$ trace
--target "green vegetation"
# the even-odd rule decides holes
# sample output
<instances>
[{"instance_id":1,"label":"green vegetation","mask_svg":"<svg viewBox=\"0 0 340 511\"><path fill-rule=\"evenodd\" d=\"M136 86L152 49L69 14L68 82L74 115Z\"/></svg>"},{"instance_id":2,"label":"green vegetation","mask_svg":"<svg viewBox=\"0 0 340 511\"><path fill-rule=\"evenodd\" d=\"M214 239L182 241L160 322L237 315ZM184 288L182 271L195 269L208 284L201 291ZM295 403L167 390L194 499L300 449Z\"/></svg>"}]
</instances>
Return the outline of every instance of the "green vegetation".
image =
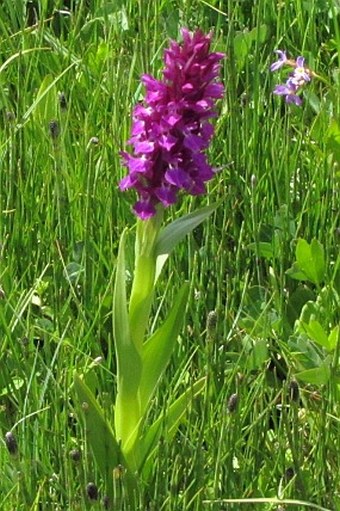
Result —
<instances>
[{"instance_id":1,"label":"green vegetation","mask_svg":"<svg viewBox=\"0 0 340 511\"><path fill-rule=\"evenodd\" d=\"M0 486L1 511L106 509L106 486L87 439L96 434L85 425L86 402L80 402L74 387L74 373L84 374L109 420L113 420L112 406L115 401L116 369L113 341L113 289L120 236L126 226L126 280L129 288L133 269L135 218L131 211L134 194L119 192L117 185L127 170L121 167L119 151L127 146L133 105L142 98L140 75L148 71L159 77L163 49L170 38L179 39L180 26L215 31L213 49L226 53L222 78L226 88L209 157L219 170L205 197L185 198L165 215L168 220L210 204L220 203L215 212L174 250L158 283L154 315L158 327L186 279L190 290L183 327L172 358L150 408L145 431L168 405L205 375L208 382L203 394L195 398L171 443L161 436L154 461L138 488L139 502L131 509L126 498L128 483L119 460L114 474L115 510L184 510L182 511L340 509L340 258L339 253L340 229L340 87L339 83L340 7L338 0L295 1L249 0L69 0L2 0L0 14ZM280 79L268 70L276 49L286 50L289 56L304 55L308 66L318 75L305 89L302 106L289 105L271 92ZM106 435L98 431L98 443Z\"/></svg>"}]
</instances>

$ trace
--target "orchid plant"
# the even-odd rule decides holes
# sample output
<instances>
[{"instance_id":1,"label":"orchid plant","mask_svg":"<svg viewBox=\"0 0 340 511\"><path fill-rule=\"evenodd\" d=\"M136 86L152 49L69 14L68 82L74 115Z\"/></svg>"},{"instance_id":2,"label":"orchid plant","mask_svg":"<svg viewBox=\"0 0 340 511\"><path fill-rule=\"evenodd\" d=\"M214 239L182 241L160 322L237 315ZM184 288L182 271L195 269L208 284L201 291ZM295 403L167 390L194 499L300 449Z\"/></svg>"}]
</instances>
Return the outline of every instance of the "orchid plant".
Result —
<instances>
[{"instance_id":1,"label":"orchid plant","mask_svg":"<svg viewBox=\"0 0 340 511\"><path fill-rule=\"evenodd\" d=\"M171 403L166 412L162 411L154 423L143 428L154 393L169 362L180 331L189 291L188 283L183 284L166 319L155 331L149 331L150 318L156 283L169 254L179 242L214 211L217 205L211 205L177 219L163 227L164 212L167 207L176 203L182 190L191 195L205 194L207 181L214 177L214 171L208 162L205 152L215 131L210 119L216 116L215 103L223 96L224 88L219 79L220 67L224 54L210 51L212 36L198 30L192 33L184 27L182 31L183 43L172 41L164 54L164 69L161 81L147 74L141 78L147 92L144 101L134 107L131 137L128 142L132 147L132 153L122 152L123 164L128 168L128 174L119 184L121 190L135 189L138 199L133 208L137 221L135 248L135 264L132 287L128 299L126 287L125 248L127 229L122 233L118 253L113 301L114 340L117 365L117 385L113 424L104 414L86 380L86 374L75 375L74 383L78 398L83 408L87 437L111 497L114 493L114 475L120 465L123 469L131 505L139 476L146 480L150 472L150 464L161 434L171 440L192 398L201 393L205 385L205 378L200 379Z\"/></svg>"}]
</instances>

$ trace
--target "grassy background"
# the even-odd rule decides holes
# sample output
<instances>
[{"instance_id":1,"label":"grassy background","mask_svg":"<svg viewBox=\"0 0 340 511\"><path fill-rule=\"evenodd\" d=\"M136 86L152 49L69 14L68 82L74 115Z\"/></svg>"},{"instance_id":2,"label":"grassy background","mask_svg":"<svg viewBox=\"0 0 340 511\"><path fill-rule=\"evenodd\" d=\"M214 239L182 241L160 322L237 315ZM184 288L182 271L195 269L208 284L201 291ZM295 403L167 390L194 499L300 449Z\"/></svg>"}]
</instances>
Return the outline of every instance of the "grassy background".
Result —
<instances>
[{"instance_id":1,"label":"grassy background","mask_svg":"<svg viewBox=\"0 0 340 511\"><path fill-rule=\"evenodd\" d=\"M96 357L104 357L92 371L100 388L101 403L109 409L114 397L115 365L112 342L112 284L119 237L124 226L134 227L135 219L131 213L132 195L119 193L116 185L123 174L119 154L129 136L131 108L141 98L140 75L146 71L160 75L162 52L170 37L178 39L180 26L214 31L214 48L227 54L222 73L226 89L210 154L211 162L220 169L205 198L184 198L167 219L210 202L222 201L217 213L177 249L168 266L169 286L166 277L159 285L159 295L168 305L183 279L190 279L192 291L183 331L176 352L149 416L166 405L170 393L186 387L197 377L208 373L209 385L206 394L197 400L171 446L161 442L150 482L141 485L139 510L241 510L242 504L221 503L221 498L282 498L309 501L331 510L340 509L338 351L332 353L332 376L326 383L298 381L300 397L295 396L295 376L300 369L294 324L300 313L302 296L316 300L323 286L297 282L285 274L295 260L296 239L317 240L324 246L327 270L322 284L335 290L322 307L322 315L329 330L339 324L339 143L330 136L330 123L339 117L339 5L337 1L294 2L231 0L84 1L3 0L0 16L0 280L0 432L14 431L20 454L11 457L2 443L0 450L0 494L1 510L104 509L105 488L86 445L86 432L76 410L72 388L73 372L95 364ZM303 54L312 68L325 79L312 81L301 108L288 107L271 92L279 77L268 72L275 48L286 49L291 56ZM98 485L101 497L92 503L85 492L89 481ZM280 509L277 505L252 503L246 509ZM300 505L286 504L283 509L304 509ZM130 236L130 267L133 260L133 240Z\"/></svg>"}]
</instances>

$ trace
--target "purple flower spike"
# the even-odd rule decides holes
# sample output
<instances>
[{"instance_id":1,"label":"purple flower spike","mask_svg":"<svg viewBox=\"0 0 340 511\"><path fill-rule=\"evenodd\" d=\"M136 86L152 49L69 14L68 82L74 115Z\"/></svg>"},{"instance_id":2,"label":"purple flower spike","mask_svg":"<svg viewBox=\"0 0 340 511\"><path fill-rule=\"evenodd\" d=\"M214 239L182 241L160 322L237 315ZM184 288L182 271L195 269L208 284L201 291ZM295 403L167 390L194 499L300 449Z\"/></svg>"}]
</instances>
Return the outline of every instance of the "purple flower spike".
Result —
<instances>
[{"instance_id":1,"label":"purple flower spike","mask_svg":"<svg viewBox=\"0 0 340 511\"><path fill-rule=\"evenodd\" d=\"M210 53L211 34L205 35L199 30L191 34L188 29L182 28L183 44L171 40L170 47L164 52L164 61L163 80L158 80L149 75L144 75L142 79L146 92L144 103L136 105L133 111L131 137L128 142L133 148L133 155L122 151L123 163L130 172L119 184L121 190L132 188L136 190L139 199L133 208L136 215L144 221L155 215L157 203L167 207L176 202L179 190L184 190L192 195L205 193L205 183L213 177L214 172L206 160L205 151L208 147L214 131L210 118L216 116L214 108L217 99L224 95L224 87L218 80L220 69L220 62L224 57L224 53Z\"/></svg>"},{"instance_id":2,"label":"purple flower spike","mask_svg":"<svg viewBox=\"0 0 340 511\"><path fill-rule=\"evenodd\" d=\"M277 53L279 57L278 61L273 63L270 67L270 71L275 71L283 67L286 63L288 59L287 60L286 52L280 50L276 50L275 53Z\"/></svg>"}]
</instances>

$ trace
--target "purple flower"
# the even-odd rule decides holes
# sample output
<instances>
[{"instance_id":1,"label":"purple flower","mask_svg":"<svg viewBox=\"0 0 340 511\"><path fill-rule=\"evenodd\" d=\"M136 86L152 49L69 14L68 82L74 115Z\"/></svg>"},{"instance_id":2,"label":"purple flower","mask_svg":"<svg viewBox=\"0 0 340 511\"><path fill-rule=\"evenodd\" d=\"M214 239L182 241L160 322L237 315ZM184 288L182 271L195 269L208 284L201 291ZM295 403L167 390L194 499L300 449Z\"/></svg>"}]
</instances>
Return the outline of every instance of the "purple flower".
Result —
<instances>
[{"instance_id":1,"label":"purple flower","mask_svg":"<svg viewBox=\"0 0 340 511\"><path fill-rule=\"evenodd\" d=\"M296 60L296 66L294 70L291 74L290 79L293 83L300 87L311 80L309 72L304 66L304 61L305 59L301 56L299 56Z\"/></svg>"},{"instance_id":2,"label":"purple flower","mask_svg":"<svg viewBox=\"0 0 340 511\"><path fill-rule=\"evenodd\" d=\"M300 56L295 60L288 59L285 52L278 50L276 52L279 56L279 60L271 65L270 70L273 71L280 69L284 65L290 66L293 70L289 75L285 84L281 84L276 86L273 92L277 95L285 96L285 101L288 103L293 103L299 107L302 103L302 99L296 93L307 83L311 81L311 71L304 66L305 59L301 56Z\"/></svg>"},{"instance_id":3,"label":"purple flower","mask_svg":"<svg viewBox=\"0 0 340 511\"><path fill-rule=\"evenodd\" d=\"M286 63L288 59L287 58L286 53L285 51L277 50L274 52L277 53L279 57L278 61L273 63L270 67L270 71L275 71L283 67Z\"/></svg>"},{"instance_id":4,"label":"purple flower","mask_svg":"<svg viewBox=\"0 0 340 511\"><path fill-rule=\"evenodd\" d=\"M302 101L301 99L296 93L298 89L298 86L293 83L289 78L285 85L283 84L277 85L274 90L274 94L278 95L285 96L285 101L288 103L293 103L298 106L302 105Z\"/></svg>"},{"instance_id":5,"label":"purple flower","mask_svg":"<svg viewBox=\"0 0 340 511\"><path fill-rule=\"evenodd\" d=\"M167 207L176 202L179 189L194 195L205 193L205 183L213 177L214 171L207 161L205 153L215 130L209 120L216 115L214 108L217 99L223 97L224 87L218 80L220 69L220 62L224 54L210 52L211 34L205 35L199 29L192 34L184 27L182 31L183 44L172 41L169 48L164 53L164 61L163 80L158 80L149 75L142 75L142 81L146 89L145 102L134 107L131 137L128 142L133 148L133 155L122 151L123 163L130 172L119 184L121 190L133 188L137 191L138 200L133 209L140 218L145 220L155 215L157 203Z\"/></svg>"}]
</instances>

